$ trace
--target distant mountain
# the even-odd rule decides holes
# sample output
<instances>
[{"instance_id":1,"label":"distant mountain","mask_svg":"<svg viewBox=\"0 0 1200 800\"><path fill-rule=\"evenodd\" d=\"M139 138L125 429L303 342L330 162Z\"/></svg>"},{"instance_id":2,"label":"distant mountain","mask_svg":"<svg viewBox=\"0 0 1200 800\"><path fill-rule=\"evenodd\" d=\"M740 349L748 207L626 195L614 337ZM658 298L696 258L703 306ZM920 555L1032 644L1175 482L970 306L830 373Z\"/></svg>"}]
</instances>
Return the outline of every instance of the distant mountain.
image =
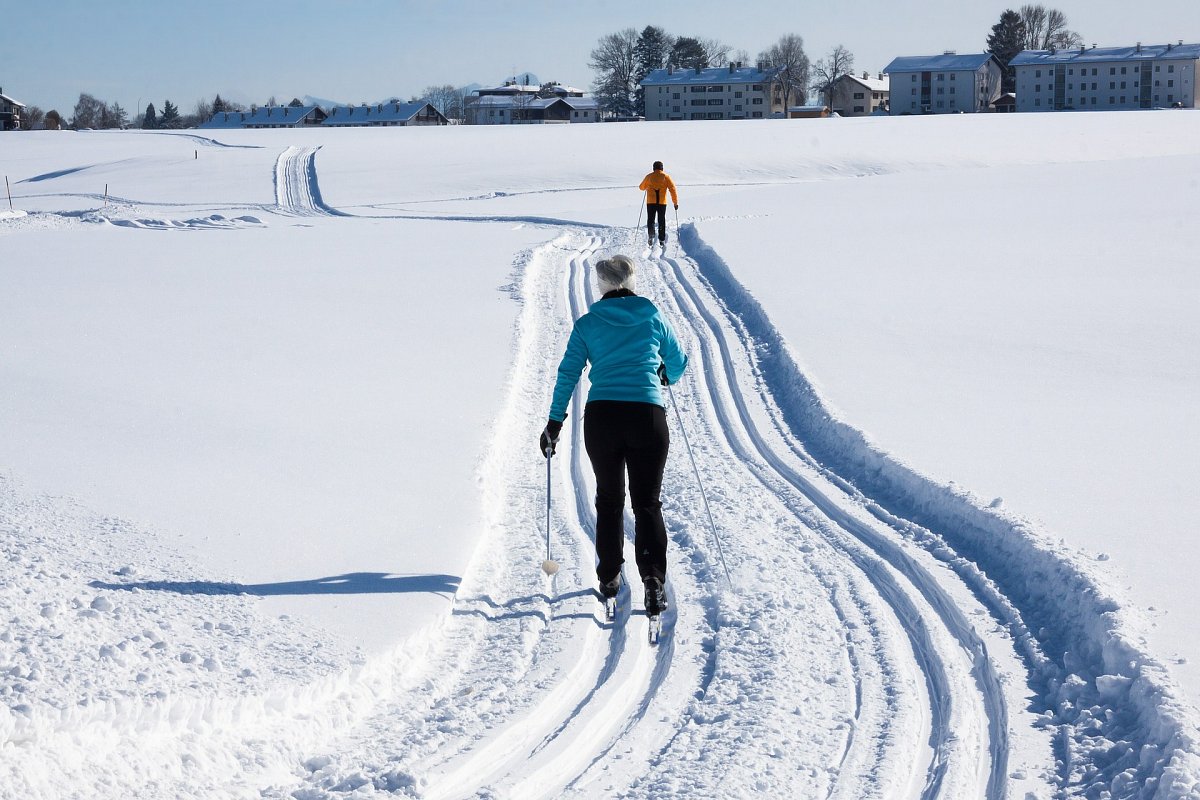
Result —
<instances>
[{"instance_id":1,"label":"distant mountain","mask_svg":"<svg viewBox=\"0 0 1200 800\"><path fill-rule=\"evenodd\" d=\"M311 96L306 94L298 98L306 105L317 105L327 110L332 107L337 106L343 106L348 104L343 102Z\"/></svg>"}]
</instances>

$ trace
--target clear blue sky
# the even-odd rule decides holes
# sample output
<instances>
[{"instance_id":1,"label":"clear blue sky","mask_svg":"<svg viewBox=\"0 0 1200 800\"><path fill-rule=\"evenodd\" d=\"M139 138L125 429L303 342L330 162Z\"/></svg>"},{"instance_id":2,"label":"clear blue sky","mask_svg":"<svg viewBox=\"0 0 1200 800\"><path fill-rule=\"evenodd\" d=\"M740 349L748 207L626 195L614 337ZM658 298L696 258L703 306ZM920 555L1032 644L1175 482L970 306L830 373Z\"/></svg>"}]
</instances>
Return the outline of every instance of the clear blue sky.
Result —
<instances>
[{"instance_id":1,"label":"clear blue sky","mask_svg":"<svg viewBox=\"0 0 1200 800\"><path fill-rule=\"evenodd\" d=\"M588 55L601 35L628 27L661 26L673 34L717 38L754 56L784 33L801 34L814 61L839 42L855 53L857 70L878 71L897 55L982 51L989 28L1009 4L976 0L932 0L919 4L861 0L850 3L799 3L794 0L745 0L741 3L698 0L490 0L154 0L0 0L5 42L0 48L0 88L18 100L69 115L80 92L123 105L130 113L168 98L186 112L217 92L246 103L308 95L353 103L419 94L428 84L492 84L521 71L587 89L592 81ZM1200 40L1200 3L1196 0L1072 0L1044 4L1062 9L1086 41L1106 46Z\"/></svg>"}]
</instances>

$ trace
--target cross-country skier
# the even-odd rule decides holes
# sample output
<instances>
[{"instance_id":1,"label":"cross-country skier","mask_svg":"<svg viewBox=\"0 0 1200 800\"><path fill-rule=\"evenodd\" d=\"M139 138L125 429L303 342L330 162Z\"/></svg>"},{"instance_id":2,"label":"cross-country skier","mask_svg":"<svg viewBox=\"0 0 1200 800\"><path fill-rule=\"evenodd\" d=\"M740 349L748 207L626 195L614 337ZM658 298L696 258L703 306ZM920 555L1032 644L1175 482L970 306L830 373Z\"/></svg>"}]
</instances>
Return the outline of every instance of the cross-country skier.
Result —
<instances>
[{"instance_id":1,"label":"cross-country skier","mask_svg":"<svg viewBox=\"0 0 1200 800\"><path fill-rule=\"evenodd\" d=\"M665 591L667 538L661 510L660 494L669 445L669 435L661 387L678 382L688 363L669 324L651 301L635 294L634 262L624 255L615 255L594 265L601 298L575 324L559 367L548 420L539 442L544 457L552 453L567 415L567 407L586 362L590 364L591 385L584 413L584 443L596 477L596 529L597 573L601 594L607 599L618 595L623 557L623 517L626 472L634 518L636 563L645 588L645 609L654 618L666 608Z\"/></svg>"},{"instance_id":2,"label":"cross-country skier","mask_svg":"<svg viewBox=\"0 0 1200 800\"><path fill-rule=\"evenodd\" d=\"M655 237L655 223L657 218L658 230L658 240L661 245L665 245L667 237L666 220L666 194L668 190L675 210L679 209L677 190L670 176L664 172L663 162L656 160L653 164L653 171L645 176L638 188L646 193L648 244L653 246Z\"/></svg>"}]
</instances>

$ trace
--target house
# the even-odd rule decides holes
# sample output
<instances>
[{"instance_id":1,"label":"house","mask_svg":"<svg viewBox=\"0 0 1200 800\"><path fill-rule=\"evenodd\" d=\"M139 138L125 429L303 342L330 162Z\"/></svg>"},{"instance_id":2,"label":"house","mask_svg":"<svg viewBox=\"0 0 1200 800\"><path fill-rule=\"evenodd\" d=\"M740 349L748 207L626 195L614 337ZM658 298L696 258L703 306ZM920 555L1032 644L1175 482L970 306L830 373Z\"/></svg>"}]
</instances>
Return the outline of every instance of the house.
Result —
<instances>
[{"instance_id":1,"label":"house","mask_svg":"<svg viewBox=\"0 0 1200 800\"><path fill-rule=\"evenodd\" d=\"M348 106L339 106L332 108L322 123L322 127L421 126L449 125L449 119L427 102L418 102L408 103L390 102L372 105Z\"/></svg>"},{"instance_id":2,"label":"house","mask_svg":"<svg viewBox=\"0 0 1200 800\"><path fill-rule=\"evenodd\" d=\"M1200 44L1184 44L1181 39L1177 44L1107 48L1086 47L1046 51L1026 50L1014 57L1011 63L1017 75L1017 111L1118 110L1178 107L1196 108L1197 65L1200 60Z\"/></svg>"},{"instance_id":3,"label":"house","mask_svg":"<svg viewBox=\"0 0 1200 800\"><path fill-rule=\"evenodd\" d=\"M23 112L26 106L9 96L3 94L2 88L0 88L0 131L21 129Z\"/></svg>"},{"instance_id":4,"label":"house","mask_svg":"<svg viewBox=\"0 0 1200 800\"><path fill-rule=\"evenodd\" d=\"M843 75L833 85L831 109L842 117L868 116L880 109L888 109L890 80L888 76L881 73L875 78L871 77L864 71L861 76L853 75Z\"/></svg>"},{"instance_id":5,"label":"house","mask_svg":"<svg viewBox=\"0 0 1200 800\"><path fill-rule=\"evenodd\" d=\"M599 118L598 103L594 98L585 98L582 90L554 82L537 86L516 83L510 81L501 86L476 90L473 96L467 99L465 117L466 124L542 124L596 122Z\"/></svg>"},{"instance_id":6,"label":"house","mask_svg":"<svg viewBox=\"0 0 1200 800\"><path fill-rule=\"evenodd\" d=\"M787 110L787 115L789 119L803 119L826 118L831 116L831 109L825 105L807 105L803 106L790 106Z\"/></svg>"},{"instance_id":7,"label":"house","mask_svg":"<svg viewBox=\"0 0 1200 800\"><path fill-rule=\"evenodd\" d=\"M269 106L258 108L249 112L217 112L206 122L197 127L204 129L225 128L294 128L319 125L325 120L326 114L320 106L311 105L298 107L288 106Z\"/></svg>"},{"instance_id":8,"label":"house","mask_svg":"<svg viewBox=\"0 0 1200 800\"><path fill-rule=\"evenodd\" d=\"M893 60L884 71L890 78L889 97L891 115L989 112L1000 93L1002 67L991 53L959 55L953 51L948 51L939 56L900 57Z\"/></svg>"},{"instance_id":9,"label":"house","mask_svg":"<svg viewBox=\"0 0 1200 800\"><path fill-rule=\"evenodd\" d=\"M998 113L1011 113L1017 110L1016 93L1003 93L993 104L994 111Z\"/></svg>"},{"instance_id":10,"label":"house","mask_svg":"<svg viewBox=\"0 0 1200 800\"><path fill-rule=\"evenodd\" d=\"M795 105L796 89L790 92L791 96L784 98L782 87L778 80L782 69L761 66L751 68L732 63L726 67L701 69L660 69L650 72L640 83L645 92L645 118L649 120L752 119L784 116L788 107Z\"/></svg>"}]
</instances>

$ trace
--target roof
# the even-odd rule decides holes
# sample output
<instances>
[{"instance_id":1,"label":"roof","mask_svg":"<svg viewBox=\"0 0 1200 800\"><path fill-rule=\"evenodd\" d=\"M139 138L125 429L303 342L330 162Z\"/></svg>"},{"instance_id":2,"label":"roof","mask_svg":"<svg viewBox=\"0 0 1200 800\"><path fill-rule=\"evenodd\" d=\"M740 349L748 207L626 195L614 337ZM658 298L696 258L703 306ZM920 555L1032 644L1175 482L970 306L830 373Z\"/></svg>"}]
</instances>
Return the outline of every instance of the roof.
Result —
<instances>
[{"instance_id":1,"label":"roof","mask_svg":"<svg viewBox=\"0 0 1200 800\"><path fill-rule=\"evenodd\" d=\"M328 126L359 125L368 125L409 121L428 108L441 116L428 102L414 102L412 103L389 103L354 106L338 106L331 109L322 124Z\"/></svg>"},{"instance_id":2,"label":"roof","mask_svg":"<svg viewBox=\"0 0 1200 800\"><path fill-rule=\"evenodd\" d=\"M249 112L217 112L208 120L198 125L198 128L205 129L235 129L244 127L245 120L250 116Z\"/></svg>"},{"instance_id":3,"label":"roof","mask_svg":"<svg viewBox=\"0 0 1200 800\"><path fill-rule=\"evenodd\" d=\"M842 79L849 79L865 87L869 90L875 92L886 92L890 90L890 78L886 77L880 78L865 78L850 74L842 76Z\"/></svg>"},{"instance_id":4,"label":"roof","mask_svg":"<svg viewBox=\"0 0 1200 800\"><path fill-rule=\"evenodd\" d=\"M523 84L507 83L502 86L476 89L475 93L481 95L514 95L524 93L533 93L535 94L541 90L541 84Z\"/></svg>"},{"instance_id":5,"label":"roof","mask_svg":"<svg viewBox=\"0 0 1200 800\"><path fill-rule=\"evenodd\" d=\"M1160 45L1108 48L1076 48L1064 50L1029 50L1023 51L1013 58L1009 65L1016 66L1050 63L1063 63L1154 60L1163 59L1200 59L1200 44L1180 44L1176 45Z\"/></svg>"},{"instance_id":6,"label":"roof","mask_svg":"<svg viewBox=\"0 0 1200 800\"><path fill-rule=\"evenodd\" d=\"M783 70L780 66L763 70L751 67L720 67L697 70L693 69L659 69L651 71L639 84L643 86L661 85L718 84L742 84L755 83L771 80Z\"/></svg>"},{"instance_id":7,"label":"roof","mask_svg":"<svg viewBox=\"0 0 1200 800\"><path fill-rule=\"evenodd\" d=\"M990 60L994 60L994 56L990 53L986 53L966 54L961 55L952 53L932 56L897 57L884 69L885 73L893 74L901 72L936 71L974 71L978 69Z\"/></svg>"},{"instance_id":8,"label":"roof","mask_svg":"<svg viewBox=\"0 0 1200 800\"><path fill-rule=\"evenodd\" d=\"M598 110L599 104L596 98L592 97L585 97L570 96L561 98L567 105L576 110Z\"/></svg>"},{"instance_id":9,"label":"roof","mask_svg":"<svg viewBox=\"0 0 1200 800\"><path fill-rule=\"evenodd\" d=\"M287 126L300 124L305 118L321 107L314 105L297 107L283 106L272 106L260 107L246 118L243 123L245 127L266 125L279 126Z\"/></svg>"},{"instance_id":10,"label":"roof","mask_svg":"<svg viewBox=\"0 0 1200 800\"><path fill-rule=\"evenodd\" d=\"M6 101L10 104L24 108L27 106L26 105L4 94L0 93L0 100Z\"/></svg>"}]
</instances>

